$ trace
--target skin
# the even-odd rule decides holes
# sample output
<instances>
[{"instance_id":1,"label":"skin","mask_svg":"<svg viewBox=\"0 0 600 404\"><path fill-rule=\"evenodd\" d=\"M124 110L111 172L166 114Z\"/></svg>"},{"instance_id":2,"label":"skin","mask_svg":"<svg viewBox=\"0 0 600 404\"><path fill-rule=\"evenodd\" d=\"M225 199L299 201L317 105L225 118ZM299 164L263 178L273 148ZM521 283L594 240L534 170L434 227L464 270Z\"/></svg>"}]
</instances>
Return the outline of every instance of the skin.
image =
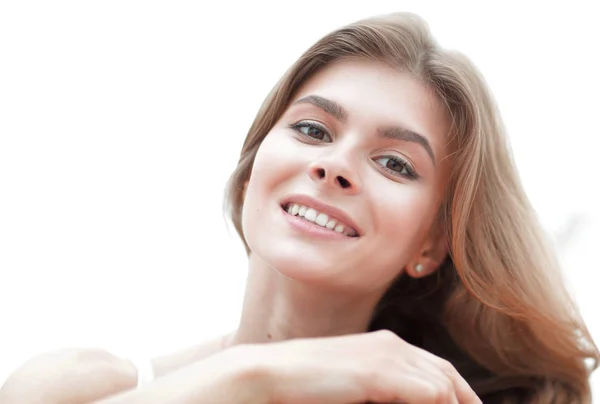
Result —
<instances>
[{"instance_id":1,"label":"skin","mask_svg":"<svg viewBox=\"0 0 600 404\"><path fill-rule=\"evenodd\" d=\"M381 63L362 60L343 60L327 67L308 80L296 94L290 106L265 138L259 149L246 190L243 212L243 231L250 249L249 274L241 323L231 340L231 344L282 340L291 338L339 335L365 331L374 307L391 282L399 275L425 276L436 270L447 253L444 242L434 222L446 181L446 142L450 118L431 92L411 77ZM293 229L282 216L280 202L288 196L297 193L309 195L345 211L361 229L361 237L332 240L316 239ZM426 138L435 157L433 161L424 147L414 142L378 138L378 129L397 127L413 130ZM335 101L347 111L344 123L311 103L295 101L314 95ZM420 177L414 180L385 169L390 156L402 157ZM292 129L290 125L306 121L319 123L328 132L308 128ZM344 188L336 179L340 175L351 185ZM420 274L413 270L417 262L424 267ZM405 174L402 167L393 166L395 170Z\"/></svg>"},{"instance_id":2,"label":"skin","mask_svg":"<svg viewBox=\"0 0 600 404\"><path fill-rule=\"evenodd\" d=\"M314 75L298 91L290 106L262 142L246 187L243 214L243 232L251 250L246 294L239 327L232 333L198 346L153 360L157 380L144 389L134 391L136 373L129 362L110 356L86 363L87 374L82 381L79 367L61 357L26 365L15 373L0 393L0 403L35 403L42 397L31 395L30 381L46 378L44 402L56 404L93 401L99 404L228 402L260 403L347 404L351 402L456 403L481 403L472 390L450 363L409 344L388 331L366 333L372 310L391 282L398 276L426 277L437 269L447 254L446 245L434 220L447 182L446 139L450 120L431 92L409 76L380 63L361 60L345 60L331 65ZM345 212L359 229L359 237L318 238L291 226L281 207L282 201L294 194L308 195ZM420 143L378 137L383 128L400 127L421 134L430 146L429 152ZM348 115L339 120L312 103L298 101L310 96L324 97L341 105ZM74 379L82 391L102 391L77 402L71 394ZM323 130L289 127L301 121L319 122ZM407 177L406 162L417 173L417 178ZM405 163L394 165L390 156L401 157ZM417 263L423 266L421 271L414 270Z\"/></svg>"}]
</instances>

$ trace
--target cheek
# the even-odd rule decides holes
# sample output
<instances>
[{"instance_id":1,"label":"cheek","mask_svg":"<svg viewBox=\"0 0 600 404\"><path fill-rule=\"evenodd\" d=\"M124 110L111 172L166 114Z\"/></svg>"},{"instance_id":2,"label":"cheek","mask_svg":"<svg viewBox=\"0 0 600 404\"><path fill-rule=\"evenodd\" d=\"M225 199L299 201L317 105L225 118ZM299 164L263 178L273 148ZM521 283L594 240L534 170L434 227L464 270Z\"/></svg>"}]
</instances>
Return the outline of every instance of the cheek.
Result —
<instances>
[{"instance_id":1,"label":"cheek","mask_svg":"<svg viewBox=\"0 0 600 404\"><path fill-rule=\"evenodd\" d=\"M264 140L259 149L253 165L250 183L257 189L272 191L285 180L304 172L305 163L298 152L298 146L290 136L278 130L273 130Z\"/></svg>"},{"instance_id":2,"label":"cheek","mask_svg":"<svg viewBox=\"0 0 600 404\"><path fill-rule=\"evenodd\" d=\"M292 149L284 137L274 133L270 133L261 144L255 158L245 195L242 213L242 228L249 244L252 237L251 232L261 221L263 212L268 208L273 208L278 199L283 196L282 184L290 183L289 178L295 175L299 170L298 159L289 149Z\"/></svg>"},{"instance_id":3,"label":"cheek","mask_svg":"<svg viewBox=\"0 0 600 404\"><path fill-rule=\"evenodd\" d=\"M374 213L377 237L383 251L388 251L397 257L401 255L407 259L412 255L425 235L428 231L427 226L431 218L431 200L430 193L423 187L419 185L388 184L388 187L380 186L380 190L388 188L387 192L380 192L370 200L374 201L371 209Z\"/></svg>"}]
</instances>

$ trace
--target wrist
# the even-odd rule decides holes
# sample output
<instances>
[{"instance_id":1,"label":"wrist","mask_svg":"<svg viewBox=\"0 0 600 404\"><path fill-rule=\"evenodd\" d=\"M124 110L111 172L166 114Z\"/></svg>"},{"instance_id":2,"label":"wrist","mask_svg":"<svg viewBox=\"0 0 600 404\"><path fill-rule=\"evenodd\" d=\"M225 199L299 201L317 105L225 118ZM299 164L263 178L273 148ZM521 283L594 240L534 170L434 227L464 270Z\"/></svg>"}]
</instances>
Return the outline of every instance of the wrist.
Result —
<instances>
[{"instance_id":1,"label":"wrist","mask_svg":"<svg viewBox=\"0 0 600 404\"><path fill-rule=\"evenodd\" d=\"M197 381L193 384L193 402L207 402L207 398L220 403L241 402L251 404L265 404L270 402L271 393L269 380L270 380L269 372L265 364L264 355L259 345L239 345L227 349L195 363L190 369L193 374L192 378Z\"/></svg>"},{"instance_id":2,"label":"wrist","mask_svg":"<svg viewBox=\"0 0 600 404\"><path fill-rule=\"evenodd\" d=\"M260 345L238 345L223 352L231 365L232 373L234 384L240 386L239 393L241 397L235 397L237 402L241 402L255 404L262 404L271 402L271 371L265 356L264 346Z\"/></svg>"}]
</instances>

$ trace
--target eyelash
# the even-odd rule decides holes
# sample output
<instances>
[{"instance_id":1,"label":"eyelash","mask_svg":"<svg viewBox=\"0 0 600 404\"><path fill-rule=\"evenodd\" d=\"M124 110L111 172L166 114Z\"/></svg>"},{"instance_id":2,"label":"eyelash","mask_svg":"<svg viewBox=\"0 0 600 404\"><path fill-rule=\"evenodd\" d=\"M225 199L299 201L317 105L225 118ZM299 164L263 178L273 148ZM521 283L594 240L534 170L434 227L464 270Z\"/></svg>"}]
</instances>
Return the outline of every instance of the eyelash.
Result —
<instances>
[{"instance_id":1,"label":"eyelash","mask_svg":"<svg viewBox=\"0 0 600 404\"><path fill-rule=\"evenodd\" d=\"M383 155L385 156L380 156L375 159L378 160L383 158L387 158L395 162L403 167L407 172L407 174L402 174L398 172L383 166L381 167L385 170L396 176L402 176L411 179L418 179L418 176L416 172L405 159L392 155Z\"/></svg>"},{"instance_id":2,"label":"eyelash","mask_svg":"<svg viewBox=\"0 0 600 404\"><path fill-rule=\"evenodd\" d=\"M375 160L386 158L395 162L403 167L407 172L407 174L400 174L399 172L380 165L386 171L395 176L401 176L406 178L415 180L419 178L419 176L410 164L404 159L400 157L392 155L385 155L381 156L378 156ZM323 142L323 140L315 138L305 133L300 129L305 128L313 128L322 132L331 139L331 136L325 127L315 122L309 121L301 121L290 125L290 128L296 131L303 137L315 142Z\"/></svg>"},{"instance_id":3,"label":"eyelash","mask_svg":"<svg viewBox=\"0 0 600 404\"><path fill-rule=\"evenodd\" d=\"M313 141L323 141L308 135L301 131L301 128L312 128L317 129L321 131L331 139L331 136L325 127L315 122L304 121L300 121L296 123L289 126L300 134L300 135Z\"/></svg>"}]
</instances>

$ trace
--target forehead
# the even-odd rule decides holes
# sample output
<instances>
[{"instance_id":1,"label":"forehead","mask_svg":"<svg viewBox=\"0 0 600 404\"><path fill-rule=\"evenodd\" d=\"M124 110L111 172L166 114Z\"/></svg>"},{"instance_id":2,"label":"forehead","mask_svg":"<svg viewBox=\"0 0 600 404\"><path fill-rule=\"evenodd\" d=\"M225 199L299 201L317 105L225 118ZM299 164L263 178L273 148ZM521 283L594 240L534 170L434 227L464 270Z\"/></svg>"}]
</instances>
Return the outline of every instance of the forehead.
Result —
<instances>
[{"instance_id":1,"label":"forehead","mask_svg":"<svg viewBox=\"0 0 600 404\"><path fill-rule=\"evenodd\" d=\"M397 126L412 130L425 136L436 150L436 156L445 156L445 143L450 126L450 117L442 101L427 87L409 74L380 62L361 59L344 59L328 65L309 78L294 95L292 102L310 95L318 95L332 100L340 104L348 113L348 123L360 125L364 127Z\"/></svg>"}]
</instances>

